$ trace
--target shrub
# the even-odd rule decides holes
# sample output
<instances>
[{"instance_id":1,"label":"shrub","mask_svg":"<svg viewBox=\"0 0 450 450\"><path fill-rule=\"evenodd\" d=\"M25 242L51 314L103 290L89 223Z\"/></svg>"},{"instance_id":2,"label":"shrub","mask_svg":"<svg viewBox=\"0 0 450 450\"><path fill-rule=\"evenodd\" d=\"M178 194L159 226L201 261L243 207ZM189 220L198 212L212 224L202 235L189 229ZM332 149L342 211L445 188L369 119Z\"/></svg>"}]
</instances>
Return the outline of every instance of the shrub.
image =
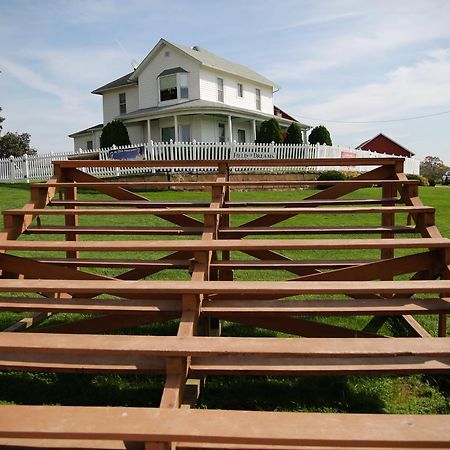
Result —
<instances>
[{"instance_id":1,"label":"shrub","mask_svg":"<svg viewBox=\"0 0 450 450\"><path fill-rule=\"evenodd\" d=\"M282 143L281 134L281 130L278 121L274 118L273 118L266 121L262 122L258 133L256 141L259 143L271 143L272 141L276 143Z\"/></svg>"},{"instance_id":2,"label":"shrub","mask_svg":"<svg viewBox=\"0 0 450 450\"><path fill-rule=\"evenodd\" d=\"M430 179L428 180L429 186L433 186L432 187L436 186L436 180L434 179Z\"/></svg>"},{"instance_id":3,"label":"shrub","mask_svg":"<svg viewBox=\"0 0 450 450\"><path fill-rule=\"evenodd\" d=\"M427 178L426 177L414 174L408 174L406 175L409 180L415 180L419 181L419 185L422 186L428 186L429 184L429 182Z\"/></svg>"},{"instance_id":4,"label":"shrub","mask_svg":"<svg viewBox=\"0 0 450 450\"><path fill-rule=\"evenodd\" d=\"M300 126L297 123L293 122L289 127L287 130L286 137L284 142L288 144L301 144L303 143L302 138L302 134Z\"/></svg>"},{"instance_id":5,"label":"shrub","mask_svg":"<svg viewBox=\"0 0 450 450\"><path fill-rule=\"evenodd\" d=\"M330 171L325 171L320 174L317 180L320 181L343 181L347 179L346 175L342 172L335 170L328 170ZM324 189L331 186L327 185L318 185L319 190L320 189Z\"/></svg>"},{"instance_id":6,"label":"shrub","mask_svg":"<svg viewBox=\"0 0 450 450\"><path fill-rule=\"evenodd\" d=\"M323 144L331 146L332 142L330 134L326 127L322 125L318 126L316 126L311 132L308 138L309 143L312 145L319 144Z\"/></svg>"},{"instance_id":7,"label":"shrub","mask_svg":"<svg viewBox=\"0 0 450 450\"><path fill-rule=\"evenodd\" d=\"M124 124L121 121L115 120L110 122L104 127L100 138L100 142L101 148L108 148L114 145L119 146L130 145L131 143L129 137L128 132Z\"/></svg>"}]
</instances>

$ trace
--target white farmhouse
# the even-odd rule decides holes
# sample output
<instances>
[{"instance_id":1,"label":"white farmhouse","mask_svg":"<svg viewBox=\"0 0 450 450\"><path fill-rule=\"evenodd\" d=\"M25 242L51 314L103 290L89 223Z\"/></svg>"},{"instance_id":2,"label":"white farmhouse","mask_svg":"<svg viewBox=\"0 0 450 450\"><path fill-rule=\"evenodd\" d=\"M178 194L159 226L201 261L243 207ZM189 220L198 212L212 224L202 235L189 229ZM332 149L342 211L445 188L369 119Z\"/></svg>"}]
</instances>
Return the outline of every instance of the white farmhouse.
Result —
<instances>
[{"instance_id":1,"label":"white farmhouse","mask_svg":"<svg viewBox=\"0 0 450 450\"><path fill-rule=\"evenodd\" d=\"M100 137L103 126L116 118L126 124L132 145L152 141L175 141L188 142L194 140L206 142L255 142L258 126L265 120L276 117L282 129L287 129L292 122L297 122L303 130L303 141L306 142L306 132L310 127L300 123L273 104L273 93L276 88L275 84L263 76L246 67L223 59L201 48L195 46L190 48L161 39L134 71L96 89L91 93L103 95L103 123L72 134L75 150L100 147Z\"/></svg>"}]
</instances>

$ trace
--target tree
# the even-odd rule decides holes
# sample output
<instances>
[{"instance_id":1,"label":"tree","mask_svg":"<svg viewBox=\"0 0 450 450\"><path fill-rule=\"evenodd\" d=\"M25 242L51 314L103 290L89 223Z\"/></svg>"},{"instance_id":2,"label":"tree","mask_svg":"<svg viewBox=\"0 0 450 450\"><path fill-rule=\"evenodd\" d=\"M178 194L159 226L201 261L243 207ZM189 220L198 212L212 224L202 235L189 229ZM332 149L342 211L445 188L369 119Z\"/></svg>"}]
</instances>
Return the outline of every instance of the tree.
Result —
<instances>
[{"instance_id":1,"label":"tree","mask_svg":"<svg viewBox=\"0 0 450 450\"><path fill-rule=\"evenodd\" d=\"M309 143L313 145L318 144L323 144L331 146L332 142L330 134L326 127L322 125L318 126L316 126L311 132L308 139Z\"/></svg>"},{"instance_id":2,"label":"tree","mask_svg":"<svg viewBox=\"0 0 450 450\"><path fill-rule=\"evenodd\" d=\"M130 145L130 141L129 137L128 132L124 124L121 121L115 120L110 122L104 127L100 138L100 142L101 148L108 148L114 145L119 146Z\"/></svg>"},{"instance_id":3,"label":"tree","mask_svg":"<svg viewBox=\"0 0 450 450\"><path fill-rule=\"evenodd\" d=\"M26 155L34 155L38 152L35 149L30 147L30 134L26 133L19 134L19 133L8 132L4 135L0 137L0 158L7 158L11 156L16 157L20 157Z\"/></svg>"},{"instance_id":4,"label":"tree","mask_svg":"<svg viewBox=\"0 0 450 450\"><path fill-rule=\"evenodd\" d=\"M288 144L303 144L301 128L300 127L297 123L293 122L289 127L287 130L286 138L284 142Z\"/></svg>"},{"instance_id":5,"label":"tree","mask_svg":"<svg viewBox=\"0 0 450 450\"><path fill-rule=\"evenodd\" d=\"M6 118L0 117L0 132L1 132L3 128L2 123L5 119ZM2 109L0 106L0 111L1 113Z\"/></svg>"},{"instance_id":6,"label":"tree","mask_svg":"<svg viewBox=\"0 0 450 450\"><path fill-rule=\"evenodd\" d=\"M443 175L448 169L448 168L440 158L435 156L426 156L424 160L420 164L420 174L430 180L435 180L440 179Z\"/></svg>"},{"instance_id":7,"label":"tree","mask_svg":"<svg viewBox=\"0 0 450 450\"><path fill-rule=\"evenodd\" d=\"M281 134L281 130L278 121L274 118L273 118L266 121L262 122L257 136L257 143L271 143L272 141L276 143L282 143Z\"/></svg>"}]
</instances>

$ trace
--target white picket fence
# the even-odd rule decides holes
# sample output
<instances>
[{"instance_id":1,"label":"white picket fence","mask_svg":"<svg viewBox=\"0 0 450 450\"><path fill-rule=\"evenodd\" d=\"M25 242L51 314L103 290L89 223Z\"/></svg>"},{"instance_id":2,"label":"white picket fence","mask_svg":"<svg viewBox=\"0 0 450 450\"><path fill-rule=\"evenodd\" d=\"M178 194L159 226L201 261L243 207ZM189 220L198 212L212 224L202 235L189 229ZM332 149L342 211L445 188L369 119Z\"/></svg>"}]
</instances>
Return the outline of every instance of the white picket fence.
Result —
<instances>
[{"instance_id":1,"label":"white picket fence","mask_svg":"<svg viewBox=\"0 0 450 450\"><path fill-rule=\"evenodd\" d=\"M100 160L117 159L138 159L160 161L172 161L258 159L309 159L332 158L369 158L390 157L390 155L327 145L266 144L244 143L173 142L165 143L152 142L136 145L90 150L80 150L75 153L51 153L43 155L27 156L18 158L0 159L0 182L24 182L49 179L53 174L52 160L65 160L84 153L97 153ZM261 168L255 169L250 166L233 169L237 171L293 171L349 170L361 172L370 170L372 166L325 167L273 168ZM120 169L116 168L93 168L86 171L96 176L115 176L155 172L157 169L141 168ZM419 174L420 161L410 158L406 158L404 172L410 174ZM192 168L184 167L158 168L157 171L184 172L208 172L212 168Z\"/></svg>"}]
</instances>

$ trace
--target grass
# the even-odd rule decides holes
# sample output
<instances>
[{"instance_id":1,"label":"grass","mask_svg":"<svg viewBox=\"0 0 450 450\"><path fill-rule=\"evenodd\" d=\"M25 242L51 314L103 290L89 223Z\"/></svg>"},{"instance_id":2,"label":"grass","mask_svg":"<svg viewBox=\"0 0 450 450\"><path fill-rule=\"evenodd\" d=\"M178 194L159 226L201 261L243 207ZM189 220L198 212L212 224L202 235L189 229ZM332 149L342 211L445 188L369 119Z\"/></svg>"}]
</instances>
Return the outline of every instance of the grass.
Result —
<instances>
[{"instance_id":1,"label":"grass","mask_svg":"<svg viewBox=\"0 0 450 450\"><path fill-rule=\"evenodd\" d=\"M232 377L210 376L196 407L203 408L337 412L353 412L429 414L450 413L450 379L446 376L416 376L390 376L292 377L250 376ZM4 372L0 375L0 403L133 406L158 406L163 384L163 377L72 374L51 374ZM420 187L420 195L425 205L437 207L436 220L443 236L450 237L450 187ZM231 200L297 200L311 195L313 191L278 191L260 192L234 192ZM29 200L29 185L0 185L0 209L19 207ZM162 225L167 223L161 219L142 216L106 216L102 218L102 225ZM139 193L153 200L209 200L209 193L160 191ZM379 225L378 216L368 214L364 216L343 215L326 217L323 224L344 225L350 223L354 225ZM222 333L227 336L279 336L279 333L226 323ZM121 332L143 334L172 335L176 333L177 321L144 326ZM237 279L277 280L289 278L289 273L282 271L236 271ZM363 330L371 319L363 316L350 318L315 318L324 322ZM187 271L162 271L152 279L189 279ZM44 325L56 324L87 317L73 314L58 314L47 320ZM316 225L316 215L308 215L287 220L283 225ZM431 334L436 335L436 318L429 316L416 317ZM343 252L346 258L377 257L379 252L355 250ZM3 328L15 322L21 315L3 312L0 316L0 327ZM371 188L352 193L349 197L376 197L380 195L379 189ZM43 216L43 225L62 224L62 218ZM238 225L256 217L247 215L234 216L232 225ZM305 251L303 257L313 259L325 256L323 251ZM98 225L98 217L83 217L81 225ZM103 199L102 195L87 191L79 197L85 199ZM32 235L20 239L61 239L61 236L46 236ZM386 323L380 331L388 335L395 335L395 330ZM114 276L117 271L100 268L97 273ZM327 252L327 259L343 257L342 252ZM128 239L153 239L149 237L129 236ZM98 236L90 236L82 239L103 239ZM143 257L137 253L126 257ZM54 252L52 256L62 256L60 252ZM232 256L244 258L241 253ZM95 254L84 254L87 258ZM118 257L117 253L108 256Z\"/></svg>"}]
</instances>

